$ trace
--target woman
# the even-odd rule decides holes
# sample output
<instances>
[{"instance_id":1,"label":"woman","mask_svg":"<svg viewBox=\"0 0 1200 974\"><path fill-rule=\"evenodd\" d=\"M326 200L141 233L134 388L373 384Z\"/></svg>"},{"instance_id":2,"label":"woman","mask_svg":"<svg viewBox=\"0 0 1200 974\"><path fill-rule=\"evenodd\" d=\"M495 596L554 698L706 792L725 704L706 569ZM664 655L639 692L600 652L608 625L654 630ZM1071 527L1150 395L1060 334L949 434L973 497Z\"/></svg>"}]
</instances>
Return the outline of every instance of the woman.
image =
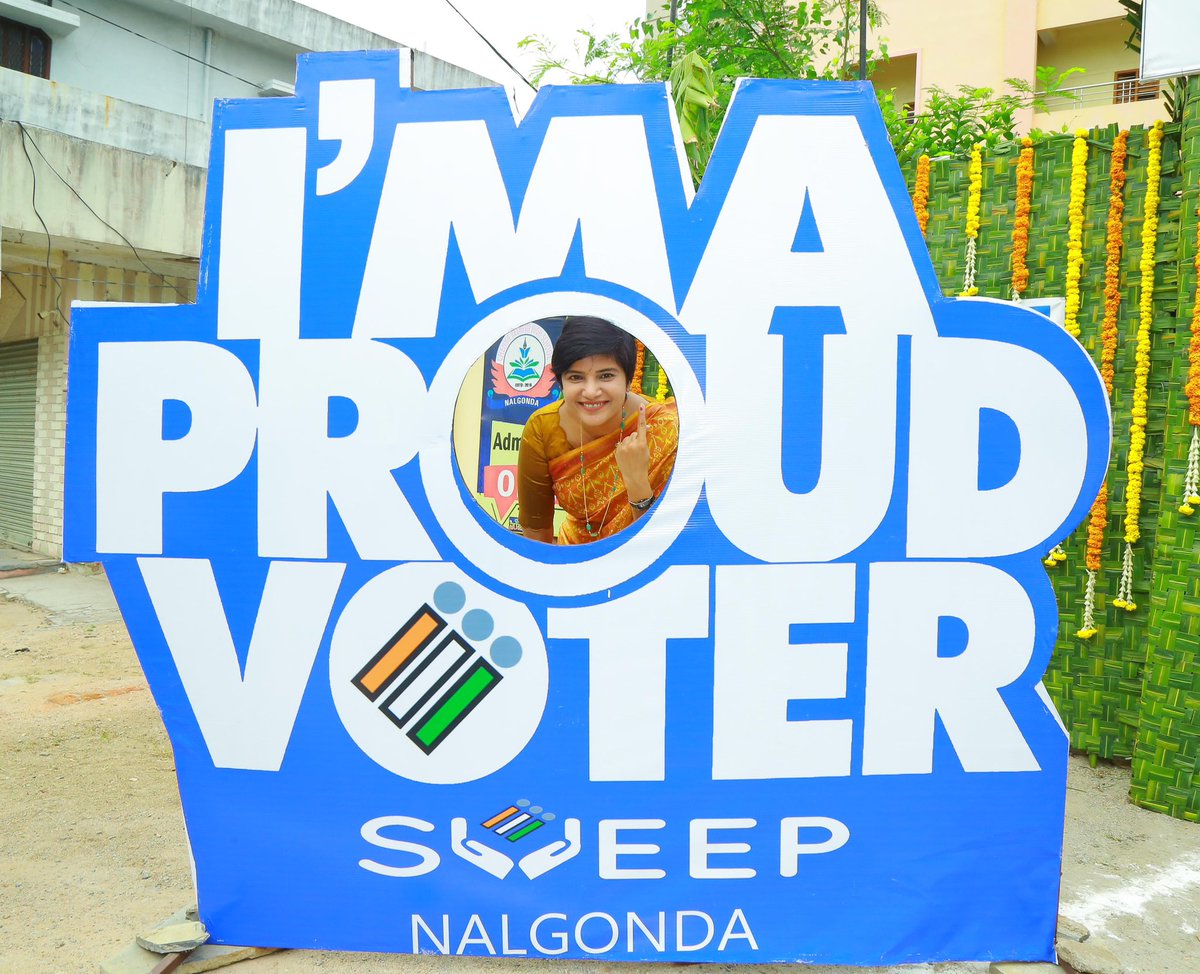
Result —
<instances>
[{"instance_id":1,"label":"woman","mask_svg":"<svg viewBox=\"0 0 1200 974\"><path fill-rule=\"evenodd\" d=\"M614 535L646 513L665 488L674 464L678 443L678 416L674 401L650 402L628 389L637 362L634 338L607 320L593 317L569 317L552 354L551 366L563 393L559 399L534 413L526 423L520 444L518 478L519 519L525 537L546 543L579 544ZM567 514L554 538L554 498Z\"/></svg>"}]
</instances>

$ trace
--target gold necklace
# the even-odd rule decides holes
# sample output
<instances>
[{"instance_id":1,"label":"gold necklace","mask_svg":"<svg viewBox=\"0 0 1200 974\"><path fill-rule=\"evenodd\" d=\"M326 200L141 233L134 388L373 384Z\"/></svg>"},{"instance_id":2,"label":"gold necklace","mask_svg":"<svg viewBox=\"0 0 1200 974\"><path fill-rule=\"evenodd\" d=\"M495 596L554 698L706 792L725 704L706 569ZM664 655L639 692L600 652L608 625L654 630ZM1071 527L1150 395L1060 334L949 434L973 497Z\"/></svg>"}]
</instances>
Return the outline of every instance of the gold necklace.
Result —
<instances>
[{"instance_id":1,"label":"gold necklace","mask_svg":"<svg viewBox=\"0 0 1200 974\"><path fill-rule=\"evenodd\" d=\"M585 512L585 528L590 537L597 538L605 523L613 499L617 491L619 472L614 474L611 492L597 528L593 530L590 518L590 512L587 501L586 486L586 472L584 456L585 450L584 430L581 417L580 420L580 466L584 508ZM619 432L619 441L624 431L626 414L625 400L623 400Z\"/></svg>"}]
</instances>

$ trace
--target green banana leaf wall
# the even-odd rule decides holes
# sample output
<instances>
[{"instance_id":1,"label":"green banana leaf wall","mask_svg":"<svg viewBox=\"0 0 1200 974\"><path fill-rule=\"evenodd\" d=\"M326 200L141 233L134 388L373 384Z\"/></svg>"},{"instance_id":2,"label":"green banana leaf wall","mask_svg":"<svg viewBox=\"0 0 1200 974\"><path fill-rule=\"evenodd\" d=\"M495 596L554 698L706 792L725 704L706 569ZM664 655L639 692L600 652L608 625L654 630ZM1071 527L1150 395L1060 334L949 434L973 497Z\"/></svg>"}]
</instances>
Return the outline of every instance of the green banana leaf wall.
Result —
<instances>
[{"instance_id":1,"label":"green banana leaf wall","mask_svg":"<svg viewBox=\"0 0 1200 974\"><path fill-rule=\"evenodd\" d=\"M1148 153L1148 130L1134 127L1129 134L1121 270L1121 300L1113 398L1114 444L1108 477L1109 509L1097 586L1096 635L1086 640L1075 636L1082 624L1087 523L1062 542L1068 558L1049 570L1060 604L1059 640L1045 682L1070 733L1071 747L1093 759L1132 760L1131 799L1139 805L1191 821L1200 821L1200 550L1197 546L1200 509L1190 516L1180 513L1191 431L1185 388L1196 278L1194 266L1200 181L1200 84L1194 78L1183 121L1165 126L1157 239L1141 540L1134 548L1134 612L1114 607L1123 550L1127 453L1129 448ZM1066 296L1068 211L1073 135L1064 134L1036 142L1028 254L1029 284L1023 297ZM1011 261L1019 144L984 149L976 283L982 297L1011 298ZM1080 322L1081 341L1100 363L1111 148L1118 131L1116 125L1090 131L1084 211ZM944 291L954 295L961 289L967 240L968 159L935 159L931 167L926 239ZM915 180L915 163L906 174L911 191Z\"/></svg>"}]
</instances>

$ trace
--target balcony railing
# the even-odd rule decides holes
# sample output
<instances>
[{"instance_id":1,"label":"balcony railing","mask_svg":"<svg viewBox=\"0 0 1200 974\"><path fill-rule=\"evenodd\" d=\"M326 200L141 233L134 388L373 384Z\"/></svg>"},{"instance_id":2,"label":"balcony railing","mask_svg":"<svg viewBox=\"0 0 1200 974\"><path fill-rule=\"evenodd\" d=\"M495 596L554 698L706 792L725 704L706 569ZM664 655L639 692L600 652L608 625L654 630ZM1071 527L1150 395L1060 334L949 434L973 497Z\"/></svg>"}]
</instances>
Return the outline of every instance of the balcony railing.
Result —
<instances>
[{"instance_id":1,"label":"balcony railing","mask_svg":"<svg viewBox=\"0 0 1200 974\"><path fill-rule=\"evenodd\" d=\"M1060 89L1052 93L1040 92L1039 97L1043 99L1048 112L1069 111L1090 107L1158 100L1161 94L1159 81L1144 81L1137 78L1122 78L1112 81Z\"/></svg>"}]
</instances>

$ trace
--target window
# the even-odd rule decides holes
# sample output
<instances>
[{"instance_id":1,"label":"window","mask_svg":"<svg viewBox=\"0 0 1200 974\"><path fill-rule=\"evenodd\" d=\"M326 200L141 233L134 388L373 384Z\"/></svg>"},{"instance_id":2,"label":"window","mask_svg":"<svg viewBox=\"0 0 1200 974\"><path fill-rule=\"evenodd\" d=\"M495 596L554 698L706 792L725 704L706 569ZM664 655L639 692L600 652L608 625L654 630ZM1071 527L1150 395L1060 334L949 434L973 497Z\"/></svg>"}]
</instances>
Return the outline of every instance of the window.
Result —
<instances>
[{"instance_id":1,"label":"window","mask_svg":"<svg viewBox=\"0 0 1200 974\"><path fill-rule=\"evenodd\" d=\"M5 18L0 18L0 66L13 70L48 79L49 75L51 42L47 34L40 30Z\"/></svg>"},{"instance_id":2,"label":"window","mask_svg":"<svg viewBox=\"0 0 1200 974\"><path fill-rule=\"evenodd\" d=\"M1139 101L1157 99L1159 95L1159 83L1155 81L1139 81L1139 70L1135 68L1114 72L1114 89L1113 104L1131 103Z\"/></svg>"}]
</instances>

